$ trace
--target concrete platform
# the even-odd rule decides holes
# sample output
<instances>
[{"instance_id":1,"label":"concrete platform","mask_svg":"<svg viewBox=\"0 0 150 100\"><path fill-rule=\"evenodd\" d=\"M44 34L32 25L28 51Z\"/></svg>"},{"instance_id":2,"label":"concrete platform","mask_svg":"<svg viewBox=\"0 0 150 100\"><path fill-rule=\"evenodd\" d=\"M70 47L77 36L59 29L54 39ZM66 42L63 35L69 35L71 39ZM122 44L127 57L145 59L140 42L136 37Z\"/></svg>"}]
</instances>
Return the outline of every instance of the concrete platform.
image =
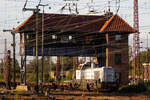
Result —
<instances>
[{"instance_id":1,"label":"concrete platform","mask_svg":"<svg viewBox=\"0 0 150 100\"><path fill-rule=\"evenodd\" d=\"M28 89L27 85L17 85L16 90L17 91L28 91Z\"/></svg>"}]
</instances>

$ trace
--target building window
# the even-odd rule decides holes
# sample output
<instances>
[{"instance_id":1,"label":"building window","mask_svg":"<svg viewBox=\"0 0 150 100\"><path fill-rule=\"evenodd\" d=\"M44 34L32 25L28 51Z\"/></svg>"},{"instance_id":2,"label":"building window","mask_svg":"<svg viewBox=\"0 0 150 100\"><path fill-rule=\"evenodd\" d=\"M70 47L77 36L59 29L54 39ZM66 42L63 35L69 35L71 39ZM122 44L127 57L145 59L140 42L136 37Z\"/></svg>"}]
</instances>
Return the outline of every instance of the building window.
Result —
<instances>
[{"instance_id":1,"label":"building window","mask_svg":"<svg viewBox=\"0 0 150 100\"><path fill-rule=\"evenodd\" d=\"M57 36L56 35L52 35L52 39L57 39Z\"/></svg>"},{"instance_id":2,"label":"building window","mask_svg":"<svg viewBox=\"0 0 150 100\"><path fill-rule=\"evenodd\" d=\"M70 34L69 39L70 40L72 40L72 36Z\"/></svg>"},{"instance_id":3,"label":"building window","mask_svg":"<svg viewBox=\"0 0 150 100\"><path fill-rule=\"evenodd\" d=\"M122 62L121 57L122 59L121 54L115 54L115 64L121 64Z\"/></svg>"},{"instance_id":4,"label":"building window","mask_svg":"<svg viewBox=\"0 0 150 100\"><path fill-rule=\"evenodd\" d=\"M121 40L121 35L115 35L115 40L117 41Z\"/></svg>"},{"instance_id":5,"label":"building window","mask_svg":"<svg viewBox=\"0 0 150 100\"><path fill-rule=\"evenodd\" d=\"M29 34L27 34L26 37L27 41L29 38Z\"/></svg>"},{"instance_id":6,"label":"building window","mask_svg":"<svg viewBox=\"0 0 150 100\"><path fill-rule=\"evenodd\" d=\"M68 43L69 39L69 36L65 35L67 36L61 36L61 43Z\"/></svg>"}]
</instances>

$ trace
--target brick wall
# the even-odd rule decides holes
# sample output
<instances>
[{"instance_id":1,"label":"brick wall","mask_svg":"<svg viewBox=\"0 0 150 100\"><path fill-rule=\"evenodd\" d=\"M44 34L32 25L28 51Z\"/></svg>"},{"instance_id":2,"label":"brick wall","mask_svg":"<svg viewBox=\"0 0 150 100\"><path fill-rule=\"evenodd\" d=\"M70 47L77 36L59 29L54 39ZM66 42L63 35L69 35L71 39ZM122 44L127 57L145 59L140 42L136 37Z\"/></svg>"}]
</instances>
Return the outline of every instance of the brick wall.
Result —
<instances>
[{"instance_id":1,"label":"brick wall","mask_svg":"<svg viewBox=\"0 0 150 100\"><path fill-rule=\"evenodd\" d=\"M111 34L113 35L109 35L109 44L111 47L109 49L109 66L112 66L115 70L116 72L121 73L121 84L127 84L128 82L129 65L128 62L129 61L128 54L128 35L121 35L121 39L120 37L121 40L115 40L116 37L115 34ZM119 55L119 58L121 59L116 60L118 55ZM118 61L120 62L117 62Z\"/></svg>"}]
</instances>

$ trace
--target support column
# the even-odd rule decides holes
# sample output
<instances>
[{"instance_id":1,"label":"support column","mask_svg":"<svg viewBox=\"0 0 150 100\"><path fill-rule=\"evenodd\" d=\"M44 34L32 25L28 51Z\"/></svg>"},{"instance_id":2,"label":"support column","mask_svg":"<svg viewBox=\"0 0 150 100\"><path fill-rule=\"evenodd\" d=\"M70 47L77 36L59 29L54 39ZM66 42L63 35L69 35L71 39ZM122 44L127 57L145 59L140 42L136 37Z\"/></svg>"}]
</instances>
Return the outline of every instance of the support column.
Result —
<instances>
[{"instance_id":1,"label":"support column","mask_svg":"<svg viewBox=\"0 0 150 100\"><path fill-rule=\"evenodd\" d=\"M73 79L76 79L76 69L78 61L78 57L76 56L77 57L73 57Z\"/></svg>"},{"instance_id":2,"label":"support column","mask_svg":"<svg viewBox=\"0 0 150 100\"><path fill-rule=\"evenodd\" d=\"M63 80L64 76L64 57L62 55L61 60L61 77Z\"/></svg>"},{"instance_id":3,"label":"support column","mask_svg":"<svg viewBox=\"0 0 150 100\"><path fill-rule=\"evenodd\" d=\"M109 36L107 32L105 36L106 36L106 67L110 66L109 65Z\"/></svg>"},{"instance_id":4,"label":"support column","mask_svg":"<svg viewBox=\"0 0 150 100\"><path fill-rule=\"evenodd\" d=\"M27 57L25 53L24 64L24 83L26 86L26 61Z\"/></svg>"},{"instance_id":5,"label":"support column","mask_svg":"<svg viewBox=\"0 0 150 100\"><path fill-rule=\"evenodd\" d=\"M58 55L57 57L56 70L56 81L59 82L60 80L60 57Z\"/></svg>"},{"instance_id":6,"label":"support column","mask_svg":"<svg viewBox=\"0 0 150 100\"><path fill-rule=\"evenodd\" d=\"M21 84L25 83L24 82L23 79L24 81L24 62L22 54L21 56Z\"/></svg>"},{"instance_id":7,"label":"support column","mask_svg":"<svg viewBox=\"0 0 150 100\"><path fill-rule=\"evenodd\" d=\"M44 5L43 7L42 20L42 79L41 77L42 85L42 93L43 95L44 83Z\"/></svg>"},{"instance_id":8,"label":"support column","mask_svg":"<svg viewBox=\"0 0 150 100\"><path fill-rule=\"evenodd\" d=\"M38 87L39 76L38 78L39 74L38 63L38 45L39 47L38 42L38 28L39 20L38 22L39 19L38 18L39 10L37 5L36 10L36 67L35 65L36 71L36 88L35 88L37 95L39 92L39 85Z\"/></svg>"}]
</instances>

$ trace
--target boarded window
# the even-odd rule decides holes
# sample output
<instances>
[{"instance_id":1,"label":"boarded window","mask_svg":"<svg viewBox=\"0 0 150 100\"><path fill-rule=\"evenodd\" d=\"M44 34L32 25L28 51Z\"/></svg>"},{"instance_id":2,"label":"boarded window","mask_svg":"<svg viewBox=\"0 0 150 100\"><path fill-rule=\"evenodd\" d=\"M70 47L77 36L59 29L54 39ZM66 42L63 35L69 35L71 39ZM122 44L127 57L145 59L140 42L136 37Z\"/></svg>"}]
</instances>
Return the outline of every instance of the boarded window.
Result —
<instances>
[{"instance_id":1,"label":"boarded window","mask_svg":"<svg viewBox=\"0 0 150 100\"><path fill-rule=\"evenodd\" d=\"M85 43L88 44L92 42L90 41L94 40L92 38L94 37L90 36L86 36L85 39Z\"/></svg>"},{"instance_id":2,"label":"boarded window","mask_svg":"<svg viewBox=\"0 0 150 100\"><path fill-rule=\"evenodd\" d=\"M115 39L116 41L120 41L121 39L121 35L115 35Z\"/></svg>"},{"instance_id":3,"label":"boarded window","mask_svg":"<svg viewBox=\"0 0 150 100\"><path fill-rule=\"evenodd\" d=\"M122 59L121 54L115 54L115 64L121 64L122 62L121 57Z\"/></svg>"},{"instance_id":4,"label":"boarded window","mask_svg":"<svg viewBox=\"0 0 150 100\"><path fill-rule=\"evenodd\" d=\"M67 35L62 36L60 37L61 39L61 43L68 43L70 39L71 38Z\"/></svg>"}]
</instances>

